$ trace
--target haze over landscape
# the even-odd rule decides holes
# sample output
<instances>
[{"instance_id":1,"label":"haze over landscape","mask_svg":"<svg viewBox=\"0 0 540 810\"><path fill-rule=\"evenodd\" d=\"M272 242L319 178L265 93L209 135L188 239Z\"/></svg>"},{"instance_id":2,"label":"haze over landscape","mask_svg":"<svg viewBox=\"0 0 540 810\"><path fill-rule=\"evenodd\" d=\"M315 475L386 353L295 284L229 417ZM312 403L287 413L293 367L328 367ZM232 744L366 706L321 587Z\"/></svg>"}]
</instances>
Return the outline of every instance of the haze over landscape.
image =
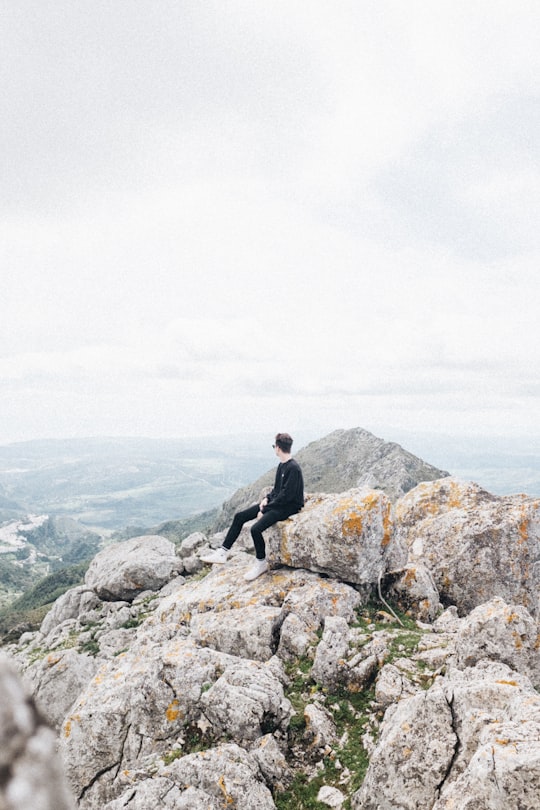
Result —
<instances>
[{"instance_id":1,"label":"haze over landscape","mask_svg":"<svg viewBox=\"0 0 540 810\"><path fill-rule=\"evenodd\" d=\"M3 5L1 124L3 194L0 209L3 280L0 326L0 441L89 436L184 436L286 430L315 439L334 429L360 425L391 441L427 433L465 439L519 440L538 454L539 436L537 323L540 307L538 204L539 143L540 9L535 2L308 2L260 4L207 2L53 3L26 0Z\"/></svg>"},{"instance_id":2,"label":"haze over landscape","mask_svg":"<svg viewBox=\"0 0 540 810\"><path fill-rule=\"evenodd\" d=\"M439 466L498 492L540 493L540 436L538 328L540 306L538 206L539 144L540 10L536 2L343 2L207 3L139 0L129 4L24 1L3 6L2 91L0 98L3 190L0 219L3 290L0 305L0 444L51 438L251 436L254 460L277 429L290 431L298 448L337 429L361 426Z\"/></svg>"}]
</instances>

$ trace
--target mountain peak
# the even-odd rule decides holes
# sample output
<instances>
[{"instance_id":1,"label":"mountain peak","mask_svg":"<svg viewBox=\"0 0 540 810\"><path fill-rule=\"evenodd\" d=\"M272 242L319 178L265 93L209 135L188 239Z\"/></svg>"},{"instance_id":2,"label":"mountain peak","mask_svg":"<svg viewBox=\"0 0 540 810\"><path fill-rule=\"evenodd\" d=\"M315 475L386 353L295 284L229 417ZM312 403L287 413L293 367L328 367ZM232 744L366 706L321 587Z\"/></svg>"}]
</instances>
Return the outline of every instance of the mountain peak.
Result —
<instances>
[{"instance_id":1,"label":"mountain peak","mask_svg":"<svg viewBox=\"0 0 540 810\"><path fill-rule=\"evenodd\" d=\"M306 491L334 493L365 485L382 490L394 501L421 482L446 477L450 474L431 465L404 449L396 442L388 442L364 429L358 427L350 429L337 429L321 439L310 443L294 455L302 468ZM238 490L222 507L216 523L216 529L226 528L235 511L246 503L256 502L262 489L273 484L274 468L249 485Z\"/></svg>"}]
</instances>

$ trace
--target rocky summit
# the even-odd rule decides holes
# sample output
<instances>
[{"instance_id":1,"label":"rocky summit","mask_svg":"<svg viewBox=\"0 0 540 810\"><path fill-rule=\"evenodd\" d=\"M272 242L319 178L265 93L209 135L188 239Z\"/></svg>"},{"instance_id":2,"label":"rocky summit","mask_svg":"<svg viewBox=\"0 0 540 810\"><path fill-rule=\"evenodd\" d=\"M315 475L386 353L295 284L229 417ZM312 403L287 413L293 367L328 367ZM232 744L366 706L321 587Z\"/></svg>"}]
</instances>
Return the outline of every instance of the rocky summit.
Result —
<instances>
[{"instance_id":1,"label":"rocky summit","mask_svg":"<svg viewBox=\"0 0 540 810\"><path fill-rule=\"evenodd\" d=\"M360 486L381 489L394 501L423 481L431 481L448 476L447 472L428 464L393 442L388 442L361 428L337 430L299 450L295 457L302 467L306 491L317 493L336 493ZM256 502L262 489L273 484L275 467L248 486L240 489L223 504L213 528L217 530L227 527L235 511L244 504Z\"/></svg>"},{"instance_id":2,"label":"rocky summit","mask_svg":"<svg viewBox=\"0 0 540 810\"><path fill-rule=\"evenodd\" d=\"M159 808L194 810L297 810L326 807L358 810L536 810L540 804L540 641L539 629L540 501L525 496L497 497L472 484L448 476L421 482L398 497L357 481L342 492L311 491L303 511L266 532L270 571L248 583L242 577L253 559L250 534L246 526L225 565L204 566L199 556L221 544L223 532L191 534L179 547L161 536L148 535L108 547L94 558L83 583L57 599L38 632L25 634L7 649L0 673L2 689L0 809L19 810L39 781L42 810L153 810ZM52 773L63 775L53 780L30 763L50 760ZM58 736L58 754L52 749L52 728ZM40 748L33 742L37 734L45 741Z\"/></svg>"}]
</instances>

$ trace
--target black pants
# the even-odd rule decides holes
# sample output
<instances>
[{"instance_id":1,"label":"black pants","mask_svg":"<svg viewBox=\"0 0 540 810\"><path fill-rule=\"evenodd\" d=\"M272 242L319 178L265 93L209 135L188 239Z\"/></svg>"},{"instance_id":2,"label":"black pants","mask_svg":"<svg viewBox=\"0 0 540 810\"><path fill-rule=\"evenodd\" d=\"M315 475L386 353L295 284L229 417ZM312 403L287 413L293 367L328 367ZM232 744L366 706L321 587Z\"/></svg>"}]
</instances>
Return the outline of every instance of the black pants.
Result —
<instances>
[{"instance_id":1,"label":"black pants","mask_svg":"<svg viewBox=\"0 0 540 810\"><path fill-rule=\"evenodd\" d=\"M251 535L254 543L257 559L261 560L265 558L265 544L262 532L277 522L284 520L300 510L288 507L288 509L268 509L263 513L261 518L255 522L251 528ZM247 522L256 518L259 512L259 503L254 505L235 514L232 524L228 531L223 544L225 548L230 549L238 537L244 524Z\"/></svg>"}]
</instances>

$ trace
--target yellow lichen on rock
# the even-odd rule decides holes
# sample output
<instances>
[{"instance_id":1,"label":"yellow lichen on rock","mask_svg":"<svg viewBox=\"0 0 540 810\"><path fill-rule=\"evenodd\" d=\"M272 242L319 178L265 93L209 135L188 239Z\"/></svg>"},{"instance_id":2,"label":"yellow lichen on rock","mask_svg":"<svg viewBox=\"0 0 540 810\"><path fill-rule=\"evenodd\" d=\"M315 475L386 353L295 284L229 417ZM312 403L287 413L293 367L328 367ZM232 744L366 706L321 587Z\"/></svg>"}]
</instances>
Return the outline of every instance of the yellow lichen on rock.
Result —
<instances>
[{"instance_id":1,"label":"yellow lichen on rock","mask_svg":"<svg viewBox=\"0 0 540 810\"><path fill-rule=\"evenodd\" d=\"M226 787L224 775L221 775L218 780L218 785L223 794L224 799L227 805L230 805L234 803L234 799L233 798L228 791Z\"/></svg>"},{"instance_id":2,"label":"yellow lichen on rock","mask_svg":"<svg viewBox=\"0 0 540 810\"><path fill-rule=\"evenodd\" d=\"M169 722L173 722L178 719L180 712L179 707L179 703L178 699L174 699L169 705L166 711L166 717Z\"/></svg>"},{"instance_id":3,"label":"yellow lichen on rock","mask_svg":"<svg viewBox=\"0 0 540 810\"><path fill-rule=\"evenodd\" d=\"M391 542L392 536L393 527L392 518L392 512L390 503L387 503L385 509L383 517L383 534L382 545L384 549Z\"/></svg>"}]
</instances>

